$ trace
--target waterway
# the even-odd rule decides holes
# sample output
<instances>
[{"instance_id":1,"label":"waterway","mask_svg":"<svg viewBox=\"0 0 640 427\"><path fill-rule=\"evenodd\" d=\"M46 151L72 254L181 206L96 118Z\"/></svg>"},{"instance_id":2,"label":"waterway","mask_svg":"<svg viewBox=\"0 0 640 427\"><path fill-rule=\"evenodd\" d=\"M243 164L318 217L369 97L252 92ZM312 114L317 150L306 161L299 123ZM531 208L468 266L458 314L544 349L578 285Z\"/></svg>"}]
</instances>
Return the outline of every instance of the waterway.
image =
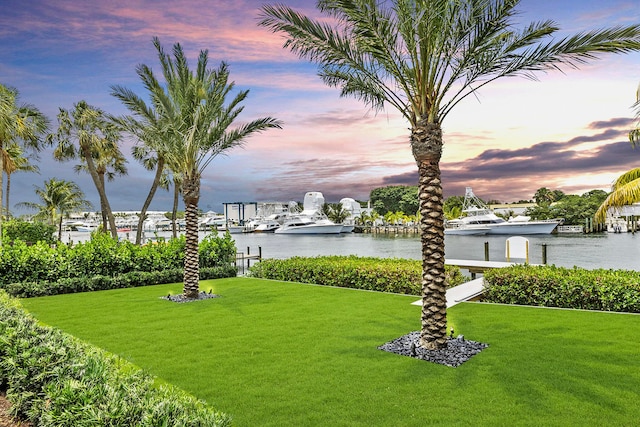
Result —
<instances>
[{"instance_id":1,"label":"waterway","mask_svg":"<svg viewBox=\"0 0 640 427\"><path fill-rule=\"evenodd\" d=\"M239 252L257 254L260 246L264 258L286 259L293 256L352 255L391 258L421 259L420 240L417 235L397 234L358 234L354 233L335 235L290 235L266 233L232 234ZM604 232L592 234L560 235L538 235L526 236L529 241L530 264L542 263L543 245L546 245L547 263L565 267L599 268L640 270L640 233L609 234ZM445 257L452 259L484 260L485 256L485 242L488 243L490 261L505 261L506 236L445 236ZM89 233L64 233L63 241L82 241L89 238ZM170 233L161 233L158 237L169 237Z\"/></svg>"}]
</instances>

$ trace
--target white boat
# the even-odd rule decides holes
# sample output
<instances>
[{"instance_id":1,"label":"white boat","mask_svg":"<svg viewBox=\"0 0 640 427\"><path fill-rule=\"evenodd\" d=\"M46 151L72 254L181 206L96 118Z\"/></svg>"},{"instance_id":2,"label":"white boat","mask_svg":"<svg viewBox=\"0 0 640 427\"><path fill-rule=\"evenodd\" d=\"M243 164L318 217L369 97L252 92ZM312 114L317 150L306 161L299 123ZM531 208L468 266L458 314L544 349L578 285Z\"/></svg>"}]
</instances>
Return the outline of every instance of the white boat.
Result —
<instances>
[{"instance_id":1,"label":"white boat","mask_svg":"<svg viewBox=\"0 0 640 427\"><path fill-rule=\"evenodd\" d=\"M343 224L337 224L327 219L314 219L308 216L296 215L285 222L282 226L275 230L274 234L339 234L342 232Z\"/></svg>"},{"instance_id":2,"label":"white boat","mask_svg":"<svg viewBox=\"0 0 640 427\"><path fill-rule=\"evenodd\" d=\"M319 192L307 192L304 198L303 211L298 214L291 214L284 224L275 231L276 234L338 234L342 232L343 224L337 224L329 220L322 212L322 207L324 204L324 196Z\"/></svg>"},{"instance_id":3,"label":"white boat","mask_svg":"<svg viewBox=\"0 0 640 427\"><path fill-rule=\"evenodd\" d=\"M481 201L474 195L471 187L467 187L463 204L463 213L466 215L453 220L447 221L445 228L445 234L463 234L468 231L468 235L479 234L516 235L549 234L554 230L561 221L557 219L533 221L527 216L519 216L505 220L496 215Z\"/></svg>"}]
</instances>

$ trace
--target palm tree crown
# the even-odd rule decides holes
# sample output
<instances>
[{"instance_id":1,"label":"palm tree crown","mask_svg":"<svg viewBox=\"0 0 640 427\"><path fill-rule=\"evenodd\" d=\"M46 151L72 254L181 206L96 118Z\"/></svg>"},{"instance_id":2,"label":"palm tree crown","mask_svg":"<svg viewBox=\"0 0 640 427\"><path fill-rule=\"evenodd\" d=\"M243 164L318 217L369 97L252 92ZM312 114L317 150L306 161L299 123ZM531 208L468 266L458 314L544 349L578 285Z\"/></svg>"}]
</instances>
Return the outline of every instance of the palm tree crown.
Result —
<instances>
[{"instance_id":1,"label":"palm tree crown","mask_svg":"<svg viewBox=\"0 0 640 427\"><path fill-rule=\"evenodd\" d=\"M556 41L548 39L559 29L552 21L534 22L520 30L513 27L519 0L317 0L317 8L330 18L331 24L313 20L283 5L263 6L261 25L285 35L284 47L319 65L319 75L327 85L340 88L342 96L353 96L378 110L390 105L407 119L411 128L410 143L419 171L419 188L423 273L423 306L420 344L429 349L443 348L446 344L446 289L444 265L444 223L442 186L439 165L443 146L442 121L458 103L494 80L509 76L535 77L536 72L558 69L562 65L574 68L606 52L619 53L640 49L640 26L621 27L581 33Z\"/></svg>"}]
</instances>

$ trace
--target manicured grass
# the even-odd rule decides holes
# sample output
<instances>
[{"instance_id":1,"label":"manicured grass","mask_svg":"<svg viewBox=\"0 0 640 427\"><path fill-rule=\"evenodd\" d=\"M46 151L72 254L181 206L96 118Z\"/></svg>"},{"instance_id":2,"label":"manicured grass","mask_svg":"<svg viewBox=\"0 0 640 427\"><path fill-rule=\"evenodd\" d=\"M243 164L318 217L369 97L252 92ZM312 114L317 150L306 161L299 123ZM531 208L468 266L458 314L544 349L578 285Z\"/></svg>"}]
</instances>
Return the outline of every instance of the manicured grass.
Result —
<instances>
[{"instance_id":1,"label":"manicured grass","mask_svg":"<svg viewBox=\"0 0 640 427\"><path fill-rule=\"evenodd\" d=\"M467 338L487 343L491 346L456 369L380 351L375 347L419 328L419 307L410 304L416 297L244 278L233 278L202 282L201 288L222 295L218 298L186 304L171 303L158 297L181 292L181 284L67 295L24 300L23 305L39 319L126 358L163 379L207 401L217 409L233 416L236 426L316 426L531 425L633 425L640 417L638 401L640 386L640 316L633 315L465 303L449 309L449 322Z\"/></svg>"}]
</instances>

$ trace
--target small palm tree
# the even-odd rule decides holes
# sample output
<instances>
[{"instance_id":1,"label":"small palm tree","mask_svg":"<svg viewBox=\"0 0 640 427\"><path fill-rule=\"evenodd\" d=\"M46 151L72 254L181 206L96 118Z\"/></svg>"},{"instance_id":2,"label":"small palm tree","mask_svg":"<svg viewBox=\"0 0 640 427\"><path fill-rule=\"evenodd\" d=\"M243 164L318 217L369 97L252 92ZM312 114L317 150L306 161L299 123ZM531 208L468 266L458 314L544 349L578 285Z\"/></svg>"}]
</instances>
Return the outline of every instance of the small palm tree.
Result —
<instances>
[{"instance_id":1,"label":"small palm tree","mask_svg":"<svg viewBox=\"0 0 640 427\"><path fill-rule=\"evenodd\" d=\"M166 84L161 87L150 68L142 65L145 85L154 101L154 110L144 113L145 121L142 125L146 129L152 129L144 139L145 143L150 144L156 152L162 153L174 176L180 176L182 180L181 189L185 206L186 236L183 296L190 298L198 298L199 288L198 234L198 206L200 195L200 180L205 169L217 156L243 144L246 138L252 134L271 128L281 128L280 122L270 117L259 119L231 128L243 108L241 104L247 97L249 91L236 91L233 82L229 82L229 67L223 62L216 71L208 68L208 51L201 51L195 72L189 68L187 59L180 44L173 45L173 57L164 51L158 39L154 38L153 42L158 54ZM132 106L141 101L130 92L114 87L114 94L121 98L130 109L138 113L144 106ZM226 100L231 93L236 93L232 100Z\"/></svg>"},{"instance_id":2,"label":"small palm tree","mask_svg":"<svg viewBox=\"0 0 640 427\"><path fill-rule=\"evenodd\" d=\"M548 39L560 29L551 21L531 23L522 29L514 28L519 0L317 0L317 8L329 19L315 21L284 5L264 6L260 25L285 35L284 46L300 56L318 64L320 76L327 85L340 88L342 96L354 96L379 111L388 105L400 112L409 123L411 149L419 171L419 191L423 272L422 290L423 302L420 344L427 349L438 349L447 346L446 293L443 199L441 175L439 165L443 147L442 122L462 100L477 93L479 89L500 78L511 76L535 77L535 72L558 69L562 65L575 68L605 52L620 53L640 50L640 25L585 32L556 41Z\"/></svg>"},{"instance_id":3,"label":"small palm tree","mask_svg":"<svg viewBox=\"0 0 640 427\"><path fill-rule=\"evenodd\" d=\"M48 140L50 144L57 144L53 155L58 160L63 161L71 159L80 158L86 167L99 194L102 215L106 215L112 237L117 240L117 230L114 217L107 197L104 182L104 175L101 171L114 161L119 162L123 157L118 146L120 138L120 130L113 122L109 120L103 111L86 103L86 101L79 101L71 111L61 108L58 117L58 130L56 134L49 135Z\"/></svg>"},{"instance_id":4,"label":"small palm tree","mask_svg":"<svg viewBox=\"0 0 640 427\"><path fill-rule=\"evenodd\" d=\"M41 149L42 145L42 141L41 137L46 133L49 125L49 121L38 109L31 105L18 103L19 96L19 92L15 89L0 84L0 152L2 156L2 161L0 161L0 237L2 234L2 221L3 217L1 208L3 197L2 193L4 185L3 180L6 152L7 148L15 144L19 144L24 147L28 147L37 151Z\"/></svg>"},{"instance_id":5,"label":"small palm tree","mask_svg":"<svg viewBox=\"0 0 640 427\"><path fill-rule=\"evenodd\" d=\"M12 174L16 172L39 172L38 166L30 163L30 158L24 155L24 150L20 145L13 143L7 147L3 154L3 162L4 170L7 176L6 195L6 201L4 210L7 216L10 217L10 200L11 178Z\"/></svg>"},{"instance_id":6,"label":"small palm tree","mask_svg":"<svg viewBox=\"0 0 640 427\"><path fill-rule=\"evenodd\" d=\"M83 193L76 183L70 181L60 180L53 178L45 182L44 188L34 186L36 194L40 199L42 203L24 202L19 205L38 211L33 218L46 221L52 225L57 225L58 229L58 240L61 241L62 231L62 220L72 212L92 208L91 204L85 197Z\"/></svg>"}]
</instances>

